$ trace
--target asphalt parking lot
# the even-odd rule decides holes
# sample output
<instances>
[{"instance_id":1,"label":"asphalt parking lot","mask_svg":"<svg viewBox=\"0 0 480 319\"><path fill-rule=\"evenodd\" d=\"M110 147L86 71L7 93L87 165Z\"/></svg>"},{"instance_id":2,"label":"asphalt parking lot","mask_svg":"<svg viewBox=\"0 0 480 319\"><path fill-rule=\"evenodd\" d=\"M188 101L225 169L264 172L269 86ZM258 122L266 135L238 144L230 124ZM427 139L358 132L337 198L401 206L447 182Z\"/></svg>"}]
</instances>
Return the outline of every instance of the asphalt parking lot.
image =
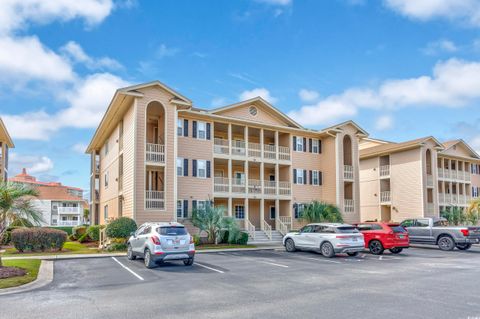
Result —
<instances>
[{"instance_id":1,"label":"asphalt parking lot","mask_svg":"<svg viewBox=\"0 0 480 319\"><path fill-rule=\"evenodd\" d=\"M444 252L434 248L411 248L398 255L387 254L376 256L365 253L355 257L339 256L329 260L316 253L306 252L287 253L282 250L197 254L195 265L186 268L181 262L175 262L153 269L145 269L141 260L129 261L124 257L69 260L56 261L54 281L49 285L36 291L0 297L0 318L122 318L353 318L480 318L480 246L468 251Z\"/></svg>"}]
</instances>

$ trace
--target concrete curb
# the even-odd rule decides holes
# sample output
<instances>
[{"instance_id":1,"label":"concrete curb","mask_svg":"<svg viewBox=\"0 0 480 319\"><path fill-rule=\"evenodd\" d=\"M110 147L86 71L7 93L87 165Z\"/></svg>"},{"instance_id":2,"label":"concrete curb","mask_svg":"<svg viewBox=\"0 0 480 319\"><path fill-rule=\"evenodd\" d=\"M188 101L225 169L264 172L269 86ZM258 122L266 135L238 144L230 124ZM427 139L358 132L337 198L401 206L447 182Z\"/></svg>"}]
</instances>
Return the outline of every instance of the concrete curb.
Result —
<instances>
[{"instance_id":1,"label":"concrete curb","mask_svg":"<svg viewBox=\"0 0 480 319\"><path fill-rule=\"evenodd\" d=\"M122 253L91 254L83 254L57 255L30 256L16 257L2 257L3 260L28 259L38 259L50 261L57 260L79 259L94 258L117 257L127 256L123 251ZM255 251L268 250L283 249L283 246L270 245L270 246L257 247L253 248L243 248L221 249L215 249L197 250L196 252L197 254L206 253L232 252L245 251Z\"/></svg>"},{"instance_id":2,"label":"concrete curb","mask_svg":"<svg viewBox=\"0 0 480 319\"><path fill-rule=\"evenodd\" d=\"M52 282L53 278L54 269L53 265L53 261L46 260L42 260L37 277L37 279L29 283L25 284L21 286L2 289L0 291L0 296L18 293L25 292L37 289L45 286Z\"/></svg>"}]
</instances>

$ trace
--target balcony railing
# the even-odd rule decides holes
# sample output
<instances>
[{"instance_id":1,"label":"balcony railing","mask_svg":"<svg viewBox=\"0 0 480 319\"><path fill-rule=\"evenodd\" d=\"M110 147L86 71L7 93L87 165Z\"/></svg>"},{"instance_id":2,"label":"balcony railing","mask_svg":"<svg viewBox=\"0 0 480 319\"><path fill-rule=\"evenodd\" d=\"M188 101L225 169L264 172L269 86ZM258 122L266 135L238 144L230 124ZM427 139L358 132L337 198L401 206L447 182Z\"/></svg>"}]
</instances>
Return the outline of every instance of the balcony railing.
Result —
<instances>
[{"instance_id":1,"label":"balcony railing","mask_svg":"<svg viewBox=\"0 0 480 319\"><path fill-rule=\"evenodd\" d=\"M390 191L382 191L380 194L380 199L381 203L387 203L391 202L391 195Z\"/></svg>"},{"instance_id":2,"label":"balcony railing","mask_svg":"<svg viewBox=\"0 0 480 319\"><path fill-rule=\"evenodd\" d=\"M57 213L60 214L77 214L77 215L82 213L82 211L80 207L58 207L57 209Z\"/></svg>"},{"instance_id":3,"label":"balcony railing","mask_svg":"<svg viewBox=\"0 0 480 319\"><path fill-rule=\"evenodd\" d=\"M380 166L380 177L386 177L390 176L390 165L384 165Z\"/></svg>"},{"instance_id":4,"label":"balcony railing","mask_svg":"<svg viewBox=\"0 0 480 319\"><path fill-rule=\"evenodd\" d=\"M270 145L266 144L265 146L264 144L264 158L269 159L276 159L276 149L275 145Z\"/></svg>"},{"instance_id":5,"label":"balcony railing","mask_svg":"<svg viewBox=\"0 0 480 319\"><path fill-rule=\"evenodd\" d=\"M282 181L278 182L274 181L264 181L263 192L262 191L261 181L256 179L248 179L248 190L246 186L246 181L242 179L232 179L231 192L234 193L244 194L248 192L250 194L263 194L268 195L291 196L291 183L286 181ZM221 177L214 177L214 192L219 193L229 193L229 179ZM277 182L278 184L278 192L277 189Z\"/></svg>"},{"instance_id":6,"label":"balcony railing","mask_svg":"<svg viewBox=\"0 0 480 319\"><path fill-rule=\"evenodd\" d=\"M471 181L471 173L469 171L465 171L464 174L464 181L469 182Z\"/></svg>"},{"instance_id":7,"label":"balcony railing","mask_svg":"<svg viewBox=\"0 0 480 319\"><path fill-rule=\"evenodd\" d=\"M79 220L68 220L64 221L60 220L58 221L57 222L57 226L76 226L81 225L81 221Z\"/></svg>"},{"instance_id":8,"label":"balcony railing","mask_svg":"<svg viewBox=\"0 0 480 319\"><path fill-rule=\"evenodd\" d=\"M214 180L214 192L219 193L228 193L229 191L229 180L228 178L220 177L215 177Z\"/></svg>"},{"instance_id":9,"label":"balcony railing","mask_svg":"<svg viewBox=\"0 0 480 319\"><path fill-rule=\"evenodd\" d=\"M262 158L262 144L253 142L246 142L242 140L233 140L229 142L229 140L220 138L214 138L214 146L213 150L214 154L240 156L244 156L248 155L248 157ZM274 160L289 161L291 160L290 153L290 148L286 146L278 146L267 144L263 144L263 158L265 159Z\"/></svg>"},{"instance_id":10,"label":"balcony railing","mask_svg":"<svg viewBox=\"0 0 480 319\"><path fill-rule=\"evenodd\" d=\"M146 145L146 160L147 162L156 163L165 163L165 146L160 144L156 144L148 143Z\"/></svg>"},{"instance_id":11,"label":"balcony railing","mask_svg":"<svg viewBox=\"0 0 480 319\"><path fill-rule=\"evenodd\" d=\"M269 195L275 195L276 193L276 182L274 181L264 181L264 194Z\"/></svg>"},{"instance_id":12,"label":"balcony railing","mask_svg":"<svg viewBox=\"0 0 480 319\"><path fill-rule=\"evenodd\" d=\"M291 195L291 186L290 182L280 181L279 184L279 193L278 195L288 196Z\"/></svg>"},{"instance_id":13,"label":"balcony railing","mask_svg":"<svg viewBox=\"0 0 480 319\"><path fill-rule=\"evenodd\" d=\"M346 180L353 181L354 177L353 170L353 166L349 165L344 165L344 179Z\"/></svg>"},{"instance_id":14,"label":"balcony railing","mask_svg":"<svg viewBox=\"0 0 480 319\"><path fill-rule=\"evenodd\" d=\"M246 191L245 185L245 181L246 180L237 178L232 180L232 192L235 193L245 193Z\"/></svg>"},{"instance_id":15,"label":"balcony railing","mask_svg":"<svg viewBox=\"0 0 480 319\"><path fill-rule=\"evenodd\" d=\"M344 209L345 213L353 213L354 211L354 200L352 199L344 199Z\"/></svg>"},{"instance_id":16,"label":"balcony railing","mask_svg":"<svg viewBox=\"0 0 480 319\"><path fill-rule=\"evenodd\" d=\"M234 140L231 142L232 146L232 155L241 156L245 156L246 152L245 141Z\"/></svg>"},{"instance_id":17,"label":"balcony railing","mask_svg":"<svg viewBox=\"0 0 480 319\"><path fill-rule=\"evenodd\" d=\"M249 142L248 145L248 156L250 157L254 157L261 158L262 154L261 149L261 145L258 143Z\"/></svg>"},{"instance_id":18,"label":"balcony railing","mask_svg":"<svg viewBox=\"0 0 480 319\"><path fill-rule=\"evenodd\" d=\"M278 159L281 160L285 161L289 161L291 160L290 153L290 148L285 146L278 146Z\"/></svg>"},{"instance_id":19,"label":"balcony railing","mask_svg":"<svg viewBox=\"0 0 480 319\"><path fill-rule=\"evenodd\" d=\"M152 209L163 210L165 209L165 205L164 192L162 191L155 191L147 190L145 193L146 209Z\"/></svg>"},{"instance_id":20,"label":"balcony railing","mask_svg":"<svg viewBox=\"0 0 480 319\"><path fill-rule=\"evenodd\" d=\"M261 186L261 182L260 180L250 179L248 181L248 193L251 194L261 194L262 192Z\"/></svg>"},{"instance_id":21,"label":"balcony railing","mask_svg":"<svg viewBox=\"0 0 480 319\"><path fill-rule=\"evenodd\" d=\"M219 138L215 138L214 141L214 153L217 154L228 155L229 153L229 145L228 140Z\"/></svg>"}]
</instances>

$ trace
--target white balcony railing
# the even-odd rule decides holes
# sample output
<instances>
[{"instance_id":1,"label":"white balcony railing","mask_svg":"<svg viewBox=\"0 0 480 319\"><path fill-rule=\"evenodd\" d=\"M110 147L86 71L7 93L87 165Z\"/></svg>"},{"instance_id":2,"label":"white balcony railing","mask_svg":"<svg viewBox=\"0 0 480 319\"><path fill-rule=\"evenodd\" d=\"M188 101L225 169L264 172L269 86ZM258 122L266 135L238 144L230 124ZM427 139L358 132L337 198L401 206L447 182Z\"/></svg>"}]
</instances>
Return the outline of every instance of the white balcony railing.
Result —
<instances>
[{"instance_id":1,"label":"white balcony railing","mask_svg":"<svg viewBox=\"0 0 480 319\"><path fill-rule=\"evenodd\" d=\"M161 144L157 144L147 143L146 146L146 160L147 162L156 163L165 163L165 146Z\"/></svg>"},{"instance_id":2,"label":"white balcony railing","mask_svg":"<svg viewBox=\"0 0 480 319\"><path fill-rule=\"evenodd\" d=\"M344 179L346 180L353 181L354 177L353 170L353 166L349 165L344 165Z\"/></svg>"},{"instance_id":3,"label":"white balcony railing","mask_svg":"<svg viewBox=\"0 0 480 319\"><path fill-rule=\"evenodd\" d=\"M264 194L269 195L276 195L276 182L274 181L264 181Z\"/></svg>"},{"instance_id":4,"label":"white balcony railing","mask_svg":"<svg viewBox=\"0 0 480 319\"><path fill-rule=\"evenodd\" d=\"M229 153L229 144L228 140L219 138L215 138L214 141L214 153L217 154L228 155Z\"/></svg>"},{"instance_id":5,"label":"white balcony railing","mask_svg":"<svg viewBox=\"0 0 480 319\"><path fill-rule=\"evenodd\" d=\"M456 170L450 170L450 179L454 179L455 180L457 179L457 175L458 175Z\"/></svg>"},{"instance_id":6,"label":"white balcony railing","mask_svg":"<svg viewBox=\"0 0 480 319\"><path fill-rule=\"evenodd\" d=\"M83 208L82 211L80 207L58 207L57 209L57 213L60 214L70 214L79 215L83 212Z\"/></svg>"},{"instance_id":7,"label":"white balcony railing","mask_svg":"<svg viewBox=\"0 0 480 319\"><path fill-rule=\"evenodd\" d=\"M288 216L279 216L279 218L278 218L282 223L286 225L288 229L291 229L292 227L292 217Z\"/></svg>"},{"instance_id":8,"label":"white balcony railing","mask_svg":"<svg viewBox=\"0 0 480 319\"><path fill-rule=\"evenodd\" d=\"M261 156L261 145L258 143L249 142L248 145L248 156L251 157L255 157L260 158Z\"/></svg>"},{"instance_id":9,"label":"white balcony railing","mask_svg":"<svg viewBox=\"0 0 480 319\"><path fill-rule=\"evenodd\" d=\"M278 159L281 160L285 161L289 161L291 160L290 153L290 148L288 147L282 146L278 146Z\"/></svg>"},{"instance_id":10,"label":"white balcony railing","mask_svg":"<svg viewBox=\"0 0 480 319\"><path fill-rule=\"evenodd\" d=\"M228 193L229 191L229 180L228 178L220 177L215 177L214 180L214 192L219 193Z\"/></svg>"},{"instance_id":11,"label":"white balcony railing","mask_svg":"<svg viewBox=\"0 0 480 319\"><path fill-rule=\"evenodd\" d=\"M79 220L60 220L58 221L57 222L57 226L76 226L81 225L81 221Z\"/></svg>"},{"instance_id":12,"label":"white balcony railing","mask_svg":"<svg viewBox=\"0 0 480 319\"><path fill-rule=\"evenodd\" d=\"M278 195L288 196L291 195L291 184L290 182L280 181L279 184L279 193Z\"/></svg>"},{"instance_id":13,"label":"white balcony railing","mask_svg":"<svg viewBox=\"0 0 480 319\"><path fill-rule=\"evenodd\" d=\"M289 230L289 229L286 223L283 222L280 218L276 218L275 222L276 230L282 234L283 236L287 234Z\"/></svg>"},{"instance_id":14,"label":"white balcony railing","mask_svg":"<svg viewBox=\"0 0 480 319\"><path fill-rule=\"evenodd\" d=\"M438 177L441 179L445 178L444 177L444 169L439 167L437 169L438 173Z\"/></svg>"},{"instance_id":15,"label":"white balcony railing","mask_svg":"<svg viewBox=\"0 0 480 319\"><path fill-rule=\"evenodd\" d=\"M145 205L147 209L152 209L163 210L165 209L165 205L164 192L162 191L155 191L147 190L145 193L145 200L146 204Z\"/></svg>"},{"instance_id":16,"label":"white balcony railing","mask_svg":"<svg viewBox=\"0 0 480 319\"><path fill-rule=\"evenodd\" d=\"M443 174L443 178L448 179L450 178L450 170L448 169L444 169Z\"/></svg>"},{"instance_id":17,"label":"white balcony railing","mask_svg":"<svg viewBox=\"0 0 480 319\"><path fill-rule=\"evenodd\" d=\"M232 146L232 155L239 156L245 156L246 152L245 143L245 141L238 140L234 140L231 142Z\"/></svg>"},{"instance_id":18,"label":"white balcony railing","mask_svg":"<svg viewBox=\"0 0 480 319\"><path fill-rule=\"evenodd\" d=\"M471 182L471 173L469 171L465 171L464 177L464 181L469 182Z\"/></svg>"},{"instance_id":19,"label":"white balcony railing","mask_svg":"<svg viewBox=\"0 0 480 319\"><path fill-rule=\"evenodd\" d=\"M271 159L275 160L276 158L276 149L275 145L264 144L264 158L267 159Z\"/></svg>"},{"instance_id":20,"label":"white balcony railing","mask_svg":"<svg viewBox=\"0 0 480 319\"><path fill-rule=\"evenodd\" d=\"M445 194L445 199L444 203L446 204L450 204L452 202L452 198L451 194Z\"/></svg>"},{"instance_id":21,"label":"white balcony railing","mask_svg":"<svg viewBox=\"0 0 480 319\"><path fill-rule=\"evenodd\" d=\"M259 180L253 179L249 179L248 182L248 193L253 194L261 194L262 192L261 185L261 181Z\"/></svg>"},{"instance_id":22,"label":"white balcony railing","mask_svg":"<svg viewBox=\"0 0 480 319\"><path fill-rule=\"evenodd\" d=\"M232 180L232 192L235 193L244 193L246 192L245 185L245 181L244 179L240 179L236 178Z\"/></svg>"},{"instance_id":23,"label":"white balcony railing","mask_svg":"<svg viewBox=\"0 0 480 319\"><path fill-rule=\"evenodd\" d=\"M380 177L386 177L390 176L390 165L384 165L380 166Z\"/></svg>"},{"instance_id":24,"label":"white balcony railing","mask_svg":"<svg viewBox=\"0 0 480 319\"><path fill-rule=\"evenodd\" d=\"M344 199L344 209L345 213L353 213L354 211L354 200L352 199Z\"/></svg>"},{"instance_id":25,"label":"white balcony railing","mask_svg":"<svg viewBox=\"0 0 480 319\"><path fill-rule=\"evenodd\" d=\"M438 200L440 205L444 205L445 203L445 194L443 193L438 193Z\"/></svg>"},{"instance_id":26,"label":"white balcony railing","mask_svg":"<svg viewBox=\"0 0 480 319\"><path fill-rule=\"evenodd\" d=\"M391 202L391 192L389 191L382 191L380 194L380 199L381 203L387 203Z\"/></svg>"}]
</instances>

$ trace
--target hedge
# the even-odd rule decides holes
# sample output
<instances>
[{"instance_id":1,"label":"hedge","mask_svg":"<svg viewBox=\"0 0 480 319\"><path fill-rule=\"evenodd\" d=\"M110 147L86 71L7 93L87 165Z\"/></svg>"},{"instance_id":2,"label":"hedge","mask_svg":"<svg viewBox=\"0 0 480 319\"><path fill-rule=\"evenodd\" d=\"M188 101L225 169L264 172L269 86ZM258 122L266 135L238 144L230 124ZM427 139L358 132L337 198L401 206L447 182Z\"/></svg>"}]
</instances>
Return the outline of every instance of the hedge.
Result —
<instances>
[{"instance_id":1,"label":"hedge","mask_svg":"<svg viewBox=\"0 0 480 319\"><path fill-rule=\"evenodd\" d=\"M106 229L106 233L107 237L112 238L128 238L132 232L136 231L137 227L136 223L133 219L126 217L121 217L115 220L114 220L107 225Z\"/></svg>"},{"instance_id":2,"label":"hedge","mask_svg":"<svg viewBox=\"0 0 480 319\"><path fill-rule=\"evenodd\" d=\"M61 230L65 232L69 235L73 234L73 227L71 226L50 226L52 227L47 227L51 229Z\"/></svg>"},{"instance_id":3,"label":"hedge","mask_svg":"<svg viewBox=\"0 0 480 319\"><path fill-rule=\"evenodd\" d=\"M10 244L11 240L11 232L15 229L19 229L24 228L26 227L16 226L12 226L10 225L6 230L0 239L0 245L6 245Z\"/></svg>"},{"instance_id":4,"label":"hedge","mask_svg":"<svg viewBox=\"0 0 480 319\"><path fill-rule=\"evenodd\" d=\"M106 226L100 225L91 225L93 226L89 226L86 232L90 240L95 241L99 241L100 233L100 229L102 229Z\"/></svg>"},{"instance_id":5,"label":"hedge","mask_svg":"<svg viewBox=\"0 0 480 319\"><path fill-rule=\"evenodd\" d=\"M20 252L27 250L36 251L43 251L53 249L57 250L61 250L67 238L67 233L63 231L49 228L22 228L13 230L11 234L11 241L16 249Z\"/></svg>"}]
</instances>

